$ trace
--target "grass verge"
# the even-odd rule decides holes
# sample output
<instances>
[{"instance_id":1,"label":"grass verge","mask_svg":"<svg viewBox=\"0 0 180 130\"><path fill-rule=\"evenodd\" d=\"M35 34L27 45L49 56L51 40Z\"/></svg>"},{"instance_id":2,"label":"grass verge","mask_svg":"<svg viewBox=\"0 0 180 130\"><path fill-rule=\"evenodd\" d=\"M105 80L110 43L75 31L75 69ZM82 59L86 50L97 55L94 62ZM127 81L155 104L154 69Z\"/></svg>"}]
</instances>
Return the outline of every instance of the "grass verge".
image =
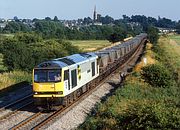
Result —
<instances>
[{"instance_id":1,"label":"grass verge","mask_svg":"<svg viewBox=\"0 0 180 130\"><path fill-rule=\"evenodd\" d=\"M180 35L171 35L170 34L169 39L174 40L179 46L180 44Z\"/></svg>"},{"instance_id":2,"label":"grass verge","mask_svg":"<svg viewBox=\"0 0 180 130\"><path fill-rule=\"evenodd\" d=\"M12 71L14 72L9 72L1 73L0 76L0 91L7 88L12 86L18 83L25 81L29 83L31 83L31 74L27 73L28 72L16 71Z\"/></svg>"},{"instance_id":3,"label":"grass verge","mask_svg":"<svg viewBox=\"0 0 180 130\"><path fill-rule=\"evenodd\" d=\"M175 78L173 76L174 83L166 87L158 87L152 86L143 80L141 76L142 67L147 66L150 64L160 64L164 66L172 75L176 74L179 75L179 62L180 64L179 57L180 48L173 44L172 45L169 38L161 37L159 41L157 46L152 51L151 47L147 46L145 55L140 63L136 66L134 70L126 79L125 83L123 87L116 90L113 96L109 97L105 102L97 104L98 105L92 111L92 115L88 116L85 122L80 125L78 129L92 129L96 130L100 129L104 130L135 129L180 129L180 103L179 98L180 100L179 87L179 76ZM147 64L144 64L143 59L147 57Z\"/></svg>"}]
</instances>

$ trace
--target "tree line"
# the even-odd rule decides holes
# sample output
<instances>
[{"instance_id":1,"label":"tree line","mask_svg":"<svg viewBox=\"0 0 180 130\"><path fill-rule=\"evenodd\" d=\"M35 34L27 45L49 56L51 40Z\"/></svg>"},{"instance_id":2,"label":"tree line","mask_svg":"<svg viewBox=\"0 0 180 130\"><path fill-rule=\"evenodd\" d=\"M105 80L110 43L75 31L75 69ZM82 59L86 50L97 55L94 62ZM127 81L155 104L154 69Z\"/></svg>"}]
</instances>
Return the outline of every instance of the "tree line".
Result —
<instances>
[{"instance_id":1,"label":"tree line","mask_svg":"<svg viewBox=\"0 0 180 130\"><path fill-rule=\"evenodd\" d=\"M43 39L43 37L42 36L37 34L37 33L32 32L30 33L17 33L12 37L5 37L1 35L0 36L0 51L4 56L3 61L8 70L18 70L31 71L33 67L43 61L45 61L51 59L57 58L69 55L76 53L80 53L81 52L78 48L74 46L69 42L66 41L62 39ZM158 39L158 31L157 29L153 27L149 27L148 30L148 36L152 43L156 43ZM113 42L117 40L118 42L119 38L118 40L119 35L117 34L113 34L111 35L110 36L109 41L114 40ZM120 34L125 36L126 35L124 31L124 34ZM107 32L107 36L109 32ZM97 35L93 35L96 36L97 38Z\"/></svg>"},{"instance_id":2,"label":"tree line","mask_svg":"<svg viewBox=\"0 0 180 130\"><path fill-rule=\"evenodd\" d=\"M37 33L18 33L11 37L4 37L0 38L0 51L4 56L3 61L8 70L18 70L31 71L33 67L43 61L56 58L65 56L80 52L80 50L69 42L64 41L59 39L52 39L44 40L41 36L36 34Z\"/></svg>"},{"instance_id":3,"label":"tree line","mask_svg":"<svg viewBox=\"0 0 180 130\"><path fill-rule=\"evenodd\" d=\"M160 18L156 19L152 17L147 17L143 15L134 15L130 17L129 17L125 15L124 14L122 19L118 19L116 20L109 16L102 17L102 16L95 22L100 22L104 25L100 26L96 26L89 23L93 23L93 20L89 17L82 19L78 19L77 21L83 25L79 26L72 26L71 28L67 27L65 27L59 19L55 15L54 19L47 17L44 19L33 19L33 25L24 24L24 23L20 21L16 18L16 20L8 23L5 28L1 28L0 31L2 33L7 33L26 32L34 32L42 36L42 37L47 39L52 38L64 39L77 40L90 40L88 39L101 40L108 39L114 36L116 36L121 37L117 40L121 40L128 35L132 35L133 36L140 33L141 32L147 32L149 26L159 27L166 28L176 28L178 33L180 29L180 20L179 22L173 21L170 19L164 18Z\"/></svg>"},{"instance_id":4,"label":"tree line","mask_svg":"<svg viewBox=\"0 0 180 130\"><path fill-rule=\"evenodd\" d=\"M105 24L101 26L93 25L77 27L70 28L63 26L56 16L53 20L48 17L42 20L34 19L34 28L17 20L13 22L9 22L7 26L0 32L3 33L13 33L14 36L10 37L5 37L0 34L0 51L4 56L4 63L8 68L8 70L12 70L16 69L28 71L32 70L33 67L43 61L51 59L65 56L80 52L81 51L66 40L87 40L91 39L98 40L104 40L106 39L113 43L114 42L122 40L129 36L134 36L142 32L147 32L150 40L153 43L157 43L158 37L158 31L153 25L148 23L146 27L142 24L129 24L129 18L124 16L123 20L115 20L109 17L104 17L106 23L114 22L111 24ZM138 18L131 17L132 19L140 22Z\"/></svg>"},{"instance_id":5,"label":"tree line","mask_svg":"<svg viewBox=\"0 0 180 130\"><path fill-rule=\"evenodd\" d=\"M63 26L61 22L59 21L53 21L41 20L37 20L34 24L34 28L31 28L31 27L20 22L9 22L6 27L2 30L0 31L3 33L7 33L26 32L34 32L40 35L44 38L46 39L53 38L63 39L76 40L87 40L91 39L98 40L102 40L107 39L110 34L116 33L120 34L125 32L127 33L128 32L133 35L135 35L134 31L132 29L129 25L123 23L120 25L106 25L100 26L94 25L78 27L74 26L75 27L70 28ZM139 31L135 32L138 33ZM123 39L124 37L120 38Z\"/></svg>"}]
</instances>

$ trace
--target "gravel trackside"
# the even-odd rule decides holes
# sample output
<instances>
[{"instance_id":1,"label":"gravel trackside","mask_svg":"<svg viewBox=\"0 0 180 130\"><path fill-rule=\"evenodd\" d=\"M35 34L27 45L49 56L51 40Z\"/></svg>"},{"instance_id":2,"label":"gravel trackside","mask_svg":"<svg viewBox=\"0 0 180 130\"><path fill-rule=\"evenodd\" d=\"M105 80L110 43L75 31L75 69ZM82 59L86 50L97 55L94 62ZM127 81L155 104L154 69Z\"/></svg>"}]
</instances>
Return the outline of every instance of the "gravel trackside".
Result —
<instances>
[{"instance_id":1,"label":"gravel trackside","mask_svg":"<svg viewBox=\"0 0 180 130\"><path fill-rule=\"evenodd\" d=\"M104 97L108 94L109 94L112 89L114 89L115 86L119 84L119 76L118 74L114 74L107 82L102 85L90 95L80 103L71 110L66 114L59 119L47 128L45 129L50 130L69 130L77 128L79 125L79 124L83 123L88 114L89 113L90 113L92 109L95 105L97 103L101 101L102 97ZM113 83L114 85L109 85ZM44 129L43 127L42 129Z\"/></svg>"}]
</instances>

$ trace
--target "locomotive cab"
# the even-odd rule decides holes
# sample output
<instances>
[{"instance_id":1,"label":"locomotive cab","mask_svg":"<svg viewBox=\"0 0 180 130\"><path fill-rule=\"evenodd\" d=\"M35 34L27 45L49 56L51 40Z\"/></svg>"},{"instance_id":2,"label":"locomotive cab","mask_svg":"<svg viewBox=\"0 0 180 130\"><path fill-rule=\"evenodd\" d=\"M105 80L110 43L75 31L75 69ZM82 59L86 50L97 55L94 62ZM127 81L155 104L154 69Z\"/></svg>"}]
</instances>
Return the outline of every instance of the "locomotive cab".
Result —
<instances>
[{"instance_id":1,"label":"locomotive cab","mask_svg":"<svg viewBox=\"0 0 180 130\"><path fill-rule=\"evenodd\" d=\"M63 74L62 65L55 63L57 62L51 61L47 61L49 62L45 62L39 65L33 69L33 90L34 104L38 106L54 104L53 102L56 102L56 104L62 104L62 102L61 100L55 101L57 97L63 97L64 95L64 89ZM50 101L52 102L49 102Z\"/></svg>"},{"instance_id":2,"label":"locomotive cab","mask_svg":"<svg viewBox=\"0 0 180 130\"><path fill-rule=\"evenodd\" d=\"M34 97L43 97L43 95L48 96L45 94L50 94L50 93L55 97L59 94L63 94L62 77L61 69L34 69L34 78L33 85Z\"/></svg>"}]
</instances>

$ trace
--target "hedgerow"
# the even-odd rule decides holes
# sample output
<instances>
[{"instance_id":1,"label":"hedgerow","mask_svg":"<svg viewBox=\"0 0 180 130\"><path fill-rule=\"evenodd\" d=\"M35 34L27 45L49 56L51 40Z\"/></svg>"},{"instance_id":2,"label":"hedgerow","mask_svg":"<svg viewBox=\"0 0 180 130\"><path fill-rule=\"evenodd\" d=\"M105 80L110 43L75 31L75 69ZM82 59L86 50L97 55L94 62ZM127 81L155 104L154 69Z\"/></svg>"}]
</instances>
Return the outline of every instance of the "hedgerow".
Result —
<instances>
[{"instance_id":1,"label":"hedgerow","mask_svg":"<svg viewBox=\"0 0 180 130\"><path fill-rule=\"evenodd\" d=\"M103 130L116 130L123 129L121 130L136 129L144 129L142 130L151 129L176 129L180 128L180 109L177 107L180 103L176 100L179 98L177 88L175 91L169 88L163 89L165 88L154 88L147 86L143 86L136 84L135 86L132 84L128 84L122 89L118 89L113 96L109 98L103 103L98 104L94 110L92 110L92 115L86 119L85 123L80 126L79 129L96 130L102 129Z\"/></svg>"},{"instance_id":2,"label":"hedgerow","mask_svg":"<svg viewBox=\"0 0 180 130\"><path fill-rule=\"evenodd\" d=\"M153 65L149 65L142 68L142 72L141 74L143 79L151 85L157 87L162 87L171 86L173 81L172 82L173 78L172 80L172 75L163 65L159 64L151 64Z\"/></svg>"}]
</instances>

